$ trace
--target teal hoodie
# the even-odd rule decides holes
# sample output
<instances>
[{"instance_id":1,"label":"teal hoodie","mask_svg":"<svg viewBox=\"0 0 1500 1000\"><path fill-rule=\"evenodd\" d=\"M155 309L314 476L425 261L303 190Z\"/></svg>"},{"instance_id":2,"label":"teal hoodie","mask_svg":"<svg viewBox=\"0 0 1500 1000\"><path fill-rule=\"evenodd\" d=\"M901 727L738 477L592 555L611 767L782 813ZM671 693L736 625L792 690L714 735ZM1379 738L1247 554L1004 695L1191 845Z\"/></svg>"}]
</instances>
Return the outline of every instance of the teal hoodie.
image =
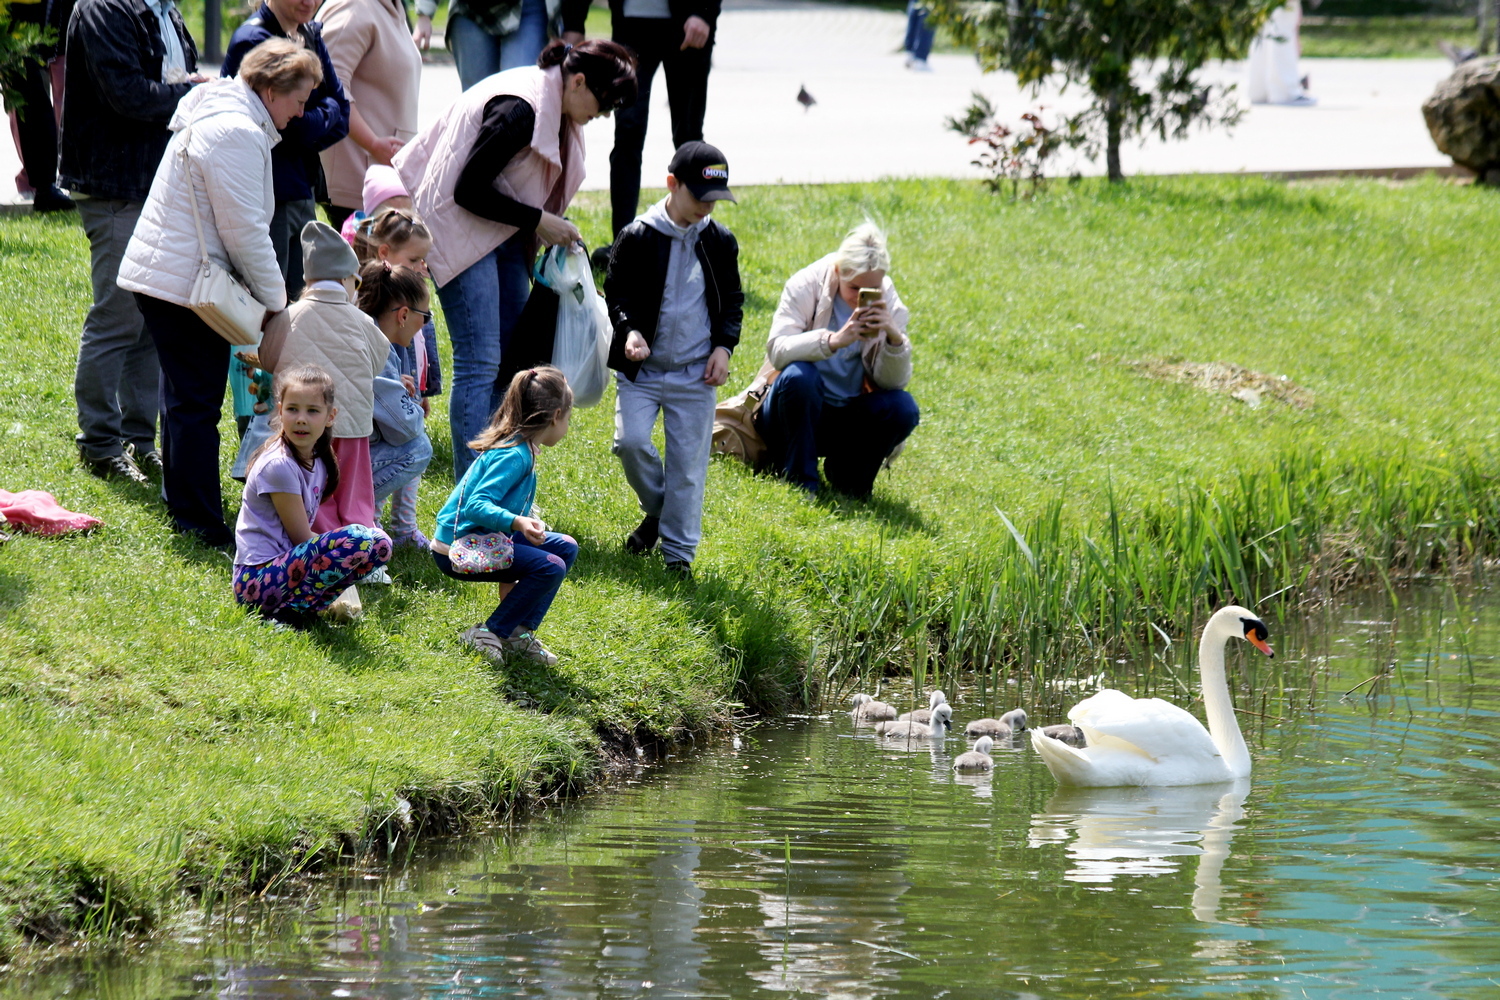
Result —
<instances>
[{"instance_id":1,"label":"teal hoodie","mask_svg":"<svg viewBox=\"0 0 1500 1000\"><path fill-rule=\"evenodd\" d=\"M536 492L535 458L530 443L520 444L488 450L479 454L438 514L436 540L450 546L459 537L473 533L512 532L514 517L530 515ZM458 508L462 495L462 511Z\"/></svg>"}]
</instances>

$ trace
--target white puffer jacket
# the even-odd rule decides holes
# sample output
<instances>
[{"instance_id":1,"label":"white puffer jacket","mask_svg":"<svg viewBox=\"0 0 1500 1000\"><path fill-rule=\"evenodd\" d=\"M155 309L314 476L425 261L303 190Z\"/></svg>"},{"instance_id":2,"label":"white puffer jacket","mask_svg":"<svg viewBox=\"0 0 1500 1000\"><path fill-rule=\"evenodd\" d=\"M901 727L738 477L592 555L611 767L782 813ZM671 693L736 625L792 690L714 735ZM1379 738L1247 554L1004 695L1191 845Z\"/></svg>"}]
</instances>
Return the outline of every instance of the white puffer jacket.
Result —
<instances>
[{"instance_id":1,"label":"white puffer jacket","mask_svg":"<svg viewBox=\"0 0 1500 1000\"><path fill-rule=\"evenodd\" d=\"M167 148L122 261L117 282L120 287L187 307L201 256L189 195L189 186L198 206L208 255L217 263L235 273L261 303L273 312L287 308L286 289L269 234L274 205L270 151L280 137L262 100L238 77L198 85L180 101L168 128L176 133Z\"/></svg>"}]
</instances>

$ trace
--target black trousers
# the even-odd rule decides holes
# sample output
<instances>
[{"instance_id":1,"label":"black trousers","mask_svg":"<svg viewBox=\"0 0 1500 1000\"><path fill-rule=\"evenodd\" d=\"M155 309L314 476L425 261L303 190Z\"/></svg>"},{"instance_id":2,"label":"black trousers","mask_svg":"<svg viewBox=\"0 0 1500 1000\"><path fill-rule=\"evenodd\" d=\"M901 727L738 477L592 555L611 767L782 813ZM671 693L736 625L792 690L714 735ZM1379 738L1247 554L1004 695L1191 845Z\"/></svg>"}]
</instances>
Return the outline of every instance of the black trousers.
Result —
<instances>
[{"instance_id":1,"label":"black trousers","mask_svg":"<svg viewBox=\"0 0 1500 1000\"><path fill-rule=\"evenodd\" d=\"M225 520L221 486L218 426L228 379L228 348L225 340L188 308L137 292L135 298L157 350L161 365L161 449L164 467L162 494L177 531L195 533L210 545L232 544L234 537Z\"/></svg>"},{"instance_id":2,"label":"black trousers","mask_svg":"<svg viewBox=\"0 0 1500 1000\"><path fill-rule=\"evenodd\" d=\"M689 141L702 140L713 38L701 49L680 49L684 38L683 24L672 19L622 18L615 22L612 39L634 51L638 59L637 78L639 90L637 101L616 113L614 146L610 158L610 182L613 231L616 235L637 216L642 172L642 154L647 131L652 82L659 66L664 70L670 108L674 149ZM665 178L667 163L661 163L659 177Z\"/></svg>"},{"instance_id":3,"label":"black trousers","mask_svg":"<svg viewBox=\"0 0 1500 1000\"><path fill-rule=\"evenodd\" d=\"M22 99L25 105L17 111L17 124L23 162L30 186L43 193L56 184L58 161L58 128L52 104L51 79L47 65L30 60L4 76L3 85ZM9 9L13 23L42 24L47 5L42 3L10 5Z\"/></svg>"}]
</instances>

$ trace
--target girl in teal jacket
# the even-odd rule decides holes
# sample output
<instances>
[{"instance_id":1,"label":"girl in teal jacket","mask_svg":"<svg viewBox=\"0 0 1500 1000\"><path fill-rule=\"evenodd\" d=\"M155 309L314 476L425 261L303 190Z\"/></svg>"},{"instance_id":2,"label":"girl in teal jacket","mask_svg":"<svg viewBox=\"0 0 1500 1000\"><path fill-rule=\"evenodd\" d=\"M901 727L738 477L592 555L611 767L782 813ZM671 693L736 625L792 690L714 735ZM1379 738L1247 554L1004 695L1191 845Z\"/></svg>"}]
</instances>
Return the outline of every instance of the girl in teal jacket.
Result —
<instances>
[{"instance_id":1,"label":"girl in teal jacket","mask_svg":"<svg viewBox=\"0 0 1500 1000\"><path fill-rule=\"evenodd\" d=\"M440 513L431 550L436 565L444 574L465 581L511 584L489 619L462 632L460 639L490 661L499 663L509 654L553 666L558 658L537 640L535 633L578 554L577 542L568 535L553 532L531 514L536 492L536 467L541 448L557 445L568 431L573 395L563 374L557 368L541 367L518 372L486 429L467 445L479 454L454 489ZM514 545L514 561L506 569L476 574L456 573L449 556L453 543L467 534L508 533Z\"/></svg>"}]
</instances>

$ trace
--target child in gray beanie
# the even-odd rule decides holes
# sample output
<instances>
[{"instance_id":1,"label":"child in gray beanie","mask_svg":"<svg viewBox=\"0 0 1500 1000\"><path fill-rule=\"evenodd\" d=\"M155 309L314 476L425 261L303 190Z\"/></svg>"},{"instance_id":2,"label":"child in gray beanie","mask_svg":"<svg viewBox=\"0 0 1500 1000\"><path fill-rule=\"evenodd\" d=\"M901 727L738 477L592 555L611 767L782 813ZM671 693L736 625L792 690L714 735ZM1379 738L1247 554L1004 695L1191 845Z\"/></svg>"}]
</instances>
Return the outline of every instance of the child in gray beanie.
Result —
<instances>
[{"instance_id":1,"label":"child in gray beanie","mask_svg":"<svg viewBox=\"0 0 1500 1000\"><path fill-rule=\"evenodd\" d=\"M334 229L319 221L311 221L302 229L301 240L306 285L298 301L289 308L290 327L278 363L278 372L309 364L326 370L334 380L338 411L333 430L333 448L339 467L339 483L333 494L323 498L310 528L318 534L355 523L377 528L369 443L373 424L374 379L383 369L390 346L374 321L355 304L359 262L352 248Z\"/></svg>"}]
</instances>

